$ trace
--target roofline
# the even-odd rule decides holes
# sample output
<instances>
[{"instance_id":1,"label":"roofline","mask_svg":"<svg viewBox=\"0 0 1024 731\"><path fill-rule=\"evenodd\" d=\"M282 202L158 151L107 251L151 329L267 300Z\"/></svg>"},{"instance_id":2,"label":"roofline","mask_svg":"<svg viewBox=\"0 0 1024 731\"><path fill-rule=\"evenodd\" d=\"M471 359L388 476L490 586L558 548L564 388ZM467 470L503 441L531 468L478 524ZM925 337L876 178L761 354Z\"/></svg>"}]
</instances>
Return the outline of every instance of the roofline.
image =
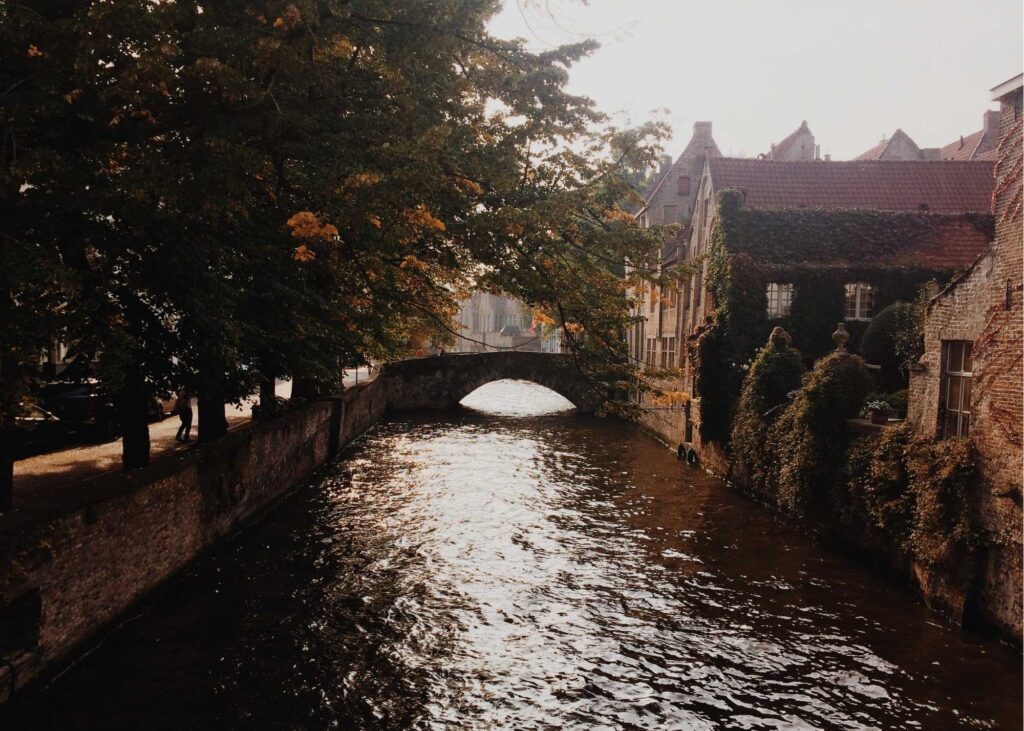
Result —
<instances>
[{"instance_id":1,"label":"roofline","mask_svg":"<svg viewBox=\"0 0 1024 731\"><path fill-rule=\"evenodd\" d=\"M1024 86L1024 72L1009 79L994 87L990 90L992 99L997 101L1008 94L1018 91Z\"/></svg>"},{"instance_id":2,"label":"roofline","mask_svg":"<svg viewBox=\"0 0 1024 731\"><path fill-rule=\"evenodd\" d=\"M968 267L954 277L938 292L930 298L926 307L926 311L930 312L933 306L942 298L957 288L968 276L972 274L981 262L994 254L995 241L990 241L985 251L981 252Z\"/></svg>"}]
</instances>

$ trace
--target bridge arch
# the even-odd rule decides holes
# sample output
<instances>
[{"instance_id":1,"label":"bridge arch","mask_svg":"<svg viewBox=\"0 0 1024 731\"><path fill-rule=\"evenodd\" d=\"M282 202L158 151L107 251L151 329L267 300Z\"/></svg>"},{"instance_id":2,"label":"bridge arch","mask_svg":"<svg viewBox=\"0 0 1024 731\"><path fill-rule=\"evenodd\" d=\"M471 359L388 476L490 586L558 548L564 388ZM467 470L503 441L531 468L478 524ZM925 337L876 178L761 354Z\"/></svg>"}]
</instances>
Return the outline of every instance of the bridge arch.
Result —
<instances>
[{"instance_id":1,"label":"bridge arch","mask_svg":"<svg viewBox=\"0 0 1024 731\"><path fill-rule=\"evenodd\" d=\"M601 399L590 383L582 376L569 355L513 351L442 355L392 362L383 367L380 376L385 385L389 410L428 409L446 409L455 407L466 396L487 383L507 379L526 380L548 388L566 398L581 412L592 412L600 406Z\"/></svg>"}]
</instances>

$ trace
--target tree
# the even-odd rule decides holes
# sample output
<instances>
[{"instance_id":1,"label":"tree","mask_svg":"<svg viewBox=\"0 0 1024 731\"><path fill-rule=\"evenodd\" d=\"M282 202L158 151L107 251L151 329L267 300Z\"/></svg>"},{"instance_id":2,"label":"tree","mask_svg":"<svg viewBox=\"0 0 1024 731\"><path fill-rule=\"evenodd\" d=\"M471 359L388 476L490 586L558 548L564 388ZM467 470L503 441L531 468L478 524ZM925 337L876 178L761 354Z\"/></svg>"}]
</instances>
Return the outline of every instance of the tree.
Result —
<instances>
[{"instance_id":1,"label":"tree","mask_svg":"<svg viewBox=\"0 0 1024 731\"><path fill-rule=\"evenodd\" d=\"M343 364L400 356L413 333L444 337L452 331L458 301L474 286L498 287L529 302L559 321L583 371L606 396L631 375L622 336L631 315L620 264L654 245L656 234L640 231L621 208L633 193L629 178L652 164L661 127L611 130L589 100L566 93L567 69L595 47L589 42L532 54L520 42L490 37L486 24L499 7L493 0L402 0L218 2L123 0L112 4L54 1L0 6L1 229L5 250L4 308L32 308L40 317L12 325L17 352L4 386L4 404L19 403L18 388L41 342L57 336L69 342L82 363L94 362L120 395L127 467L147 460L145 425L138 404L151 395L184 386L200 398L200 437L205 440L224 431L223 406L276 377L291 376L312 394L335 387Z\"/></svg>"}]
</instances>

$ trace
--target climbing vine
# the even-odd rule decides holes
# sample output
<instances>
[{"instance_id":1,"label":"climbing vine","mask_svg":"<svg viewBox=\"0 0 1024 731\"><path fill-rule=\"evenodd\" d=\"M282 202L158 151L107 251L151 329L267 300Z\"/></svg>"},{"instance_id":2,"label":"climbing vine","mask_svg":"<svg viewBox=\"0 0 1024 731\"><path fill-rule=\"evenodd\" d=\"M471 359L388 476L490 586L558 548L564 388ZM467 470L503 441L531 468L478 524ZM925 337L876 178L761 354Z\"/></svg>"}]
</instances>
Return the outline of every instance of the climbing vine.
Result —
<instances>
[{"instance_id":1,"label":"climbing vine","mask_svg":"<svg viewBox=\"0 0 1024 731\"><path fill-rule=\"evenodd\" d=\"M738 482L753 489L767 489L773 482L778 470L778 448L768 437L772 427L789 402L791 396L800 386L804 371L803 362L799 352L790 347L789 335L781 328L775 327L767 345L757 355L744 382L739 402L733 422L731 438L732 452L732 470ZM772 495L762 494L767 499Z\"/></svg>"},{"instance_id":2,"label":"climbing vine","mask_svg":"<svg viewBox=\"0 0 1024 731\"><path fill-rule=\"evenodd\" d=\"M707 284L712 305L711 320L695 346L695 388L700 397L702 439L727 444L745 369L774 326L785 327L808 364L831 350L831 333L844 318L845 284L865 281L873 286L875 312L898 300L914 300L922 286L933 280L945 282L954 272L922 254L935 250L948 231L971 234L982 245L993 236L993 216L986 214L945 215L853 210L757 210L744 208L742 192L727 190L719 194L707 252ZM772 282L793 284L795 295L788 316L768 319L766 286ZM855 353L868 322L849 321L850 347Z\"/></svg>"}]
</instances>

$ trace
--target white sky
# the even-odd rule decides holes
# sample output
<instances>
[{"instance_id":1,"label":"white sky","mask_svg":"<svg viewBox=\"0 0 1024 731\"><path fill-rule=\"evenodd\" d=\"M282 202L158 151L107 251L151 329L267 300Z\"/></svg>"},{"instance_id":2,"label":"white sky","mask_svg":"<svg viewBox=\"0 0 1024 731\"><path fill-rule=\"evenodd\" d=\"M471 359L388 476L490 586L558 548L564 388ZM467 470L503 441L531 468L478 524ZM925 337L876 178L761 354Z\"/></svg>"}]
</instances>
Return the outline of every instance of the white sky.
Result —
<instances>
[{"instance_id":1,"label":"white sky","mask_svg":"<svg viewBox=\"0 0 1024 731\"><path fill-rule=\"evenodd\" d=\"M617 115L616 123L639 123L655 117L660 108L675 132L665 151L677 155L689 138L694 120L712 120L715 140L725 155L752 156L769 149L806 119L822 151L837 160L851 159L900 127L922 147L938 147L981 128L983 110L994 107L987 90L1021 72L1023 66L1022 0L591 0L586 6L579 0L504 0L505 8L490 27L498 37L523 37L536 50L593 36L603 47L572 69L569 91L591 97L603 111Z\"/></svg>"}]
</instances>

